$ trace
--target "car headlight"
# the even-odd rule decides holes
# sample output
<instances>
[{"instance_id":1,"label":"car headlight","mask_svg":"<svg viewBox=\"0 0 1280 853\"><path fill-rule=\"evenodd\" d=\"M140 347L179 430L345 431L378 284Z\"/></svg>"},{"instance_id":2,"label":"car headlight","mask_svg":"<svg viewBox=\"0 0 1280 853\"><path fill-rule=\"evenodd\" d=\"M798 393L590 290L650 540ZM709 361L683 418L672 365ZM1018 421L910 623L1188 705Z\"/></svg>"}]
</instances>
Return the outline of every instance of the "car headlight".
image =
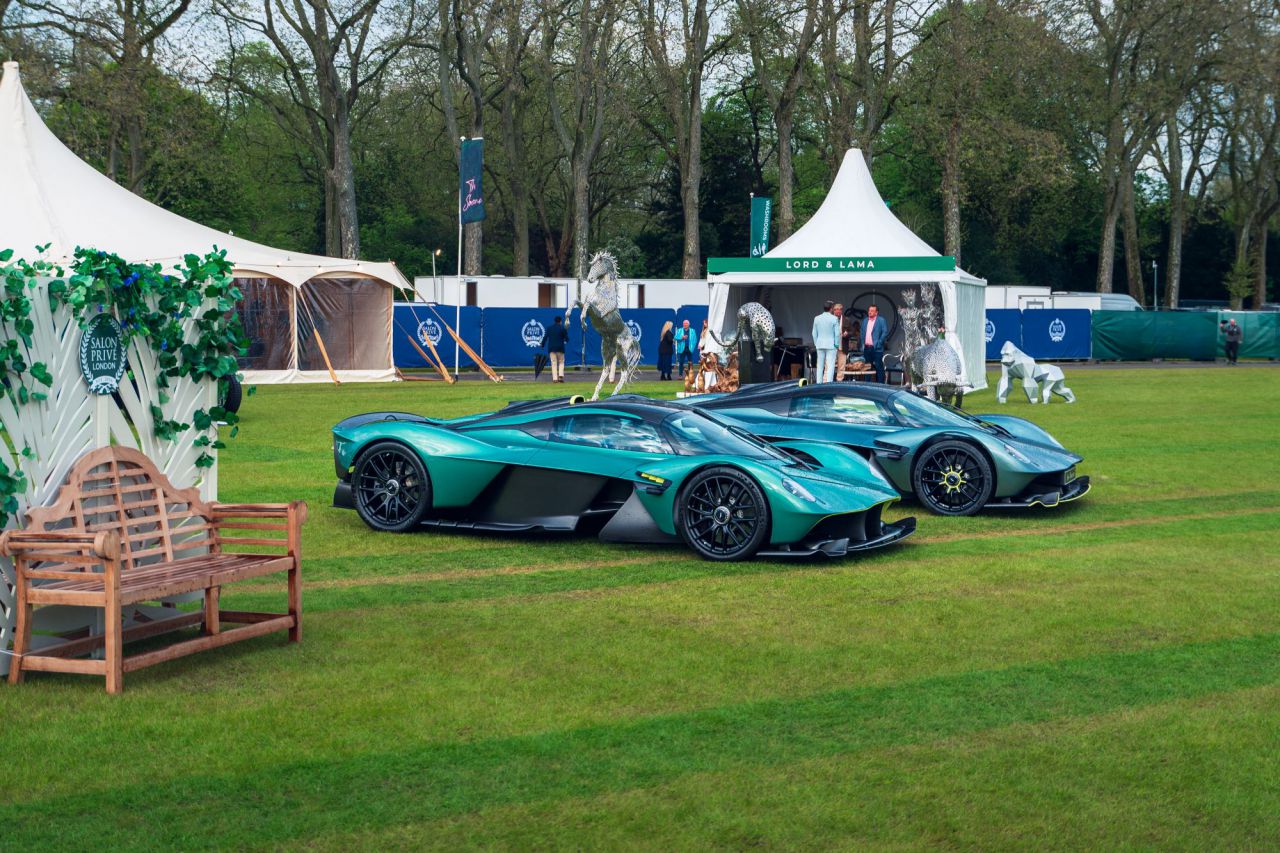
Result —
<instances>
[{"instance_id":1,"label":"car headlight","mask_svg":"<svg viewBox=\"0 0 1280 853\"><path fill-rule=\"evenodd\" d=\"M818 503L818 501L812 493L807 490L803 485L790 478L782 477L782 484L784 489L793 495L809 502Z\"/></svg>"},{"instance_id":2,"label":"car headlight","mask_svg":"<svg viewBox=\"0 0 1280 853\"><path fill-rule=\"evenodd\" d=\"M1003 446L1006 452L1015 460L1023 464L1030 464L1030 460L1021 452L1015 447L1007 443L1006 442Z\"/></svg>"}]
</instances>

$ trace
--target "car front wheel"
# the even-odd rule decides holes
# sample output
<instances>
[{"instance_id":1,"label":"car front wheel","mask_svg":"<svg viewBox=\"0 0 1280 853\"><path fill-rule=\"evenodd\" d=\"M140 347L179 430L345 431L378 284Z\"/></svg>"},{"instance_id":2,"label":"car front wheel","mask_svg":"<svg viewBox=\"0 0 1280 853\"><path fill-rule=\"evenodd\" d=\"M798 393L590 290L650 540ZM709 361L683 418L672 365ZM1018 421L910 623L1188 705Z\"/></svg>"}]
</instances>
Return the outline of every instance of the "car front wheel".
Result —
<instances>
[{"instance_id":1,"label":"car front wheel","mask_svg":"<svg viewBox=\"0 0 1280 853\"><path fill-rule=\"evenodd\" d=\"M940 442L925 449L918 460L913 475L913 489L918 499L931 511L940 515L965 516L976 514L991 499L996 484L991 465L981 451L964 441L949 440Z\"/></svg>"},{"instance_id":2,"label":"car front wheel","mask_svg":"<svg viewBox=\"0 0 1280 853\"><path fill-rule=\"evenodd\" d=\"M704 558L719 561L745 560L753 557L767 541L770 525L770 509L762 490L751 477L736 468L721 466L703 470L694 475L683 488L677 500L678 513L677 526L683 541Z\"/></svg>"},{"instance_id":3,"label":"car front wheel","mask_svg":"<svg viewBox=\"0 0 1280 853\"><path fill-rule=\"evenodd\" d=\"M361 453L356 462L352 478L356 508L360 518L373 529L390 532L403 532L414 528L422 521L431 506L431 485L425 466L415 452L396 442L383 441L373 445Z\"/></svg>"}]
</instances>

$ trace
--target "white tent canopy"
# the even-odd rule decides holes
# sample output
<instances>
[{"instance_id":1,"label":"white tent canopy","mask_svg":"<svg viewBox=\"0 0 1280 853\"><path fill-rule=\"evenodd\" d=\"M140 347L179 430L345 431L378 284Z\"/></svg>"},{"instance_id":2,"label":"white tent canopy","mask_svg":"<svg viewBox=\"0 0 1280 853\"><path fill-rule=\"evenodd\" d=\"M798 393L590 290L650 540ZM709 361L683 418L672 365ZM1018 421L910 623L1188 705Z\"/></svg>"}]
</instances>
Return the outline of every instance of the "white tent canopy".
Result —
<instances>
[{"instance_id":1,"label":"white tent canopy","mask_svg":"<svg viewBox=\"0 0 1280 853\"><path fill-rule=\"evenodd\" d=\"M876 188L861 151L850 148L823 203L806 224L761 258L708 259L708 281L711 286L709 325L731 335L738 306L758 299L766 289L775 319L788 336L808 340L812 321L826 299L864 307L863 302L892 306L906 289L923 284L936 284L940 292L948 341L960 353L967 383L974 389L985 388L984 290L986 282L959 269L952 258L939 254L893 215ZM894 350L895 339L889 340L889 350Z\"/></svg>"},{"instance_id":2,"label":"white tent canopy","mask_svg":"<svg viewBox=\"0 0 1280 853\"><path fill-rule=\"evenodd\" d=\"M0 208L0 248L12 248L18 256L34 254L35 247L49 244L44 257L57 262L70 261L77 246L103 249L133 262L159 263L171 269L188 253L202 254L225 247L236 278L289 285L289 293L275 302L288 312L288 354L275 369L245 372L250 381L291 381L329 378L328 369L306 370L307 356L298 352L300 338L305 349L316 328L333 356L339 377L370 380L392 378L391 321L392 286L411 290L411 285L392 262L366 262L286 251L235 237L178 216L137 196L77 157L46 127L22 87L17 62L5 62L0 83L0 184L7 198ZM327 317L325 304L360 317L358 328L345 317ZM299 333L299 318L307 331Z\"/></svg>"}]
</instances>

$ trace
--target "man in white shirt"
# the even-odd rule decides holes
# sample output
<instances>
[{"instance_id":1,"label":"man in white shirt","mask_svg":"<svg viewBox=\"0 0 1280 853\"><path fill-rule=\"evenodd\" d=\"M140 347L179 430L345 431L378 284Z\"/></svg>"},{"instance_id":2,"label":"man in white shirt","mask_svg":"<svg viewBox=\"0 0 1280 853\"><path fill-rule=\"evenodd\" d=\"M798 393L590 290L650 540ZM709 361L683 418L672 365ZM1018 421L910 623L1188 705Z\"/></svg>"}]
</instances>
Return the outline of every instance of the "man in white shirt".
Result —
<instances>
[{"instance_id":1,"label":"man in white shirt","mask_svg":"<svg viewBox=\"0 0 1280 853\"><path fill-rule=\"evenodd\" d=\"M837 350L840 337L840 322L832 312L833 302L827 300L824 304L822 313L815 317L811 334L816 352L816 373L815 378L817 382L831 382L834 377Z\"/></svg>"}]
</instances>

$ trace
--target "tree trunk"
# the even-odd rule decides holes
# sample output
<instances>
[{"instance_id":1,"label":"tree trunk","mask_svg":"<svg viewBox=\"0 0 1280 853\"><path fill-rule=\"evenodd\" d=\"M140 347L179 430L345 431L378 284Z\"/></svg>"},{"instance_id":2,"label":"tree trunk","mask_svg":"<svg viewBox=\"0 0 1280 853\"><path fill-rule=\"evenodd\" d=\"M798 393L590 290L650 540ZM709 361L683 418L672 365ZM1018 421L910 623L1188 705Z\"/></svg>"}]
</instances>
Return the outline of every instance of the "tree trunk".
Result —
<instances>
[{"instance_id":1,"label":"tree trunk","mask_svg":"<svg viewBox=\"0 0 1280 853\"><path fill-rule=\"evenodd\" d=\"M1267 283L1266 266L1268 229L1269 216L1259 220L1255 227L1254 244L1254 282L1253 310L1261 310L1267 299L1266 287Z\"/></svg>"},{"instance_id":2,"label":"tree trunk","mask_svg":"<svg viewBox=\"0 0 1280 853\"><path fill-rule=\"evenodd\" d=\"M517 100L518 93L510 86L503 101L502 120L502 132L508 163L513 225L513 249L512 276L527 276L529 268L529 189L524 177L524 153L523 138L517 125L516 113L519 107Z\"/></svg>"},{"instance_id":3,"label":"tree trunk","mask_svg":"<svg viewBox=\"0 0 1280 853\"><path fill-rule=\"evenodd\" d=\"M340 109L330 127L330 162L326 170L326 181L332 192L331 224L327 229L326 252L333 256L353 259L359 257L360 245L356 201L349 115Z\"/></svg>"},{"instance_id":4,"label":"tree trunk","mask_svg":"<svg viewBox=\"0 0 1280 853\"><path fill-rule=\"evenodd\" d=\"M1169 194L1168 251L1165 266L1165 305L1172 309L1177 307L1179 299L1183 242L1186 229L1186 196L1182 185L1183 177L1182 142L1177 123L1176 116L1172 116L1167 123L1168 172L1166 178Z\"/></svg>"},{"instance_id":5,"label":"tree trunk","mask_svg":"<svg viewBox=\"0 0 1280 853\"><path fill-rule=\"evenodd\" d=\"M795 223L794 202L794 168L791 147L793 128L793 109L789 104L785 109L780 108L776 116L776 124L778 155L778 223L776 233L776 243L781 243L793 233Z\"/></svg>"},{"instance_id":6,"label":"tree trunk","mask_svg":"<svg viewBox=\"0 0 1280 853\"><path fill-rule=\"evenodd\" d=\"M1141 305L1145 306L1145 288L1142 276L1140 242L1136 216L1135 195L1132 177L1126 174L1122 191L1123 196L1123 227L1126 276L1130 295Z\"/></svg>"},{"instance_id":7,"label":"tree trunk","mask_svg":"<svg viewBox=\"0 0 1280 853\"><path fill-rule=\"evenodd\" d=\"M1108 185L1104 201L1104 219L1100 242L1097 276L1097 293L1113 293L1113 271L1116 243L1116 229L1119 216L1119 207L1117 195L1117 188L1113 185Z\"/></svg>"},{"instance_id":8,"label":"tree trunk","mask_svg":"<svg viewBox=\"0 0 1280 853\"><path fill-rule=\"evenodd\" d=\"M699 189L701 170L700 158L692 155L686 168L687 174L682 177L682 197L684 236L684 242L682 268L682 278L695 279L701 277L700 246L700 198Z\"/></svg>"},{"instance_id":9,"label":"tree trunk","mask_svg":"<svg viewBox=\"0 0 1280 853\"><path fill-rule=\"evenodd\" d=\"M958 120L953 118L948 128L943 168L942 187L944 214L944 253L953 257L957 266L961 265L962 236L961 229L960 124Z\"/></svg>"},{"instance_id":10,"label":"tree trunk","mask_svg":"<svg viewBox=\"0 0 1280 853\"><path fill-rule=\"evenodd\" d=\"M584 162L582 157L576 157L572 165L571 178L573 189L573 274L579 281L585 280L588 270L589 251L590 207L588 165Z\"/></svg>"}]
</instances>

